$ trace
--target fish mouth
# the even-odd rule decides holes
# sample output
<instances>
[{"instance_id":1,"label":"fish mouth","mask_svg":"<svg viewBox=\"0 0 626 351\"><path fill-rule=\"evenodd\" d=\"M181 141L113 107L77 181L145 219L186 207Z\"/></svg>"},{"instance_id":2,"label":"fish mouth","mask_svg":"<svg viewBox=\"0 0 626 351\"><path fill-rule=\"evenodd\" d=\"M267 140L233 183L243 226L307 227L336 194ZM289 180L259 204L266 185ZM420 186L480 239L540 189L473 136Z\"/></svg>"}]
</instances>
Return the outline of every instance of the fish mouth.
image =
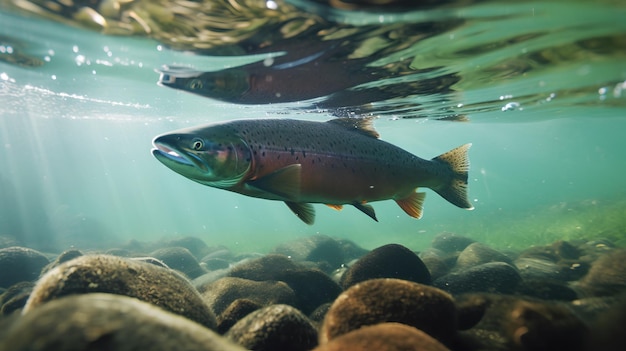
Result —
<instances>
[{"instance_id":1,"label":"fish mouth","mask_svg":"<svg viewBox=\"0 0 626 351\"><path fill-rule=\"evenodd\" d=\"M154 157L166 166L176 172L189 177L190 175L198 172L198 170L206 171L206 165L198 158L194 155L184 152L162 139L162 137L158 137L153 140L153 147L151 151Z\"/></svg>"}]
</instances>

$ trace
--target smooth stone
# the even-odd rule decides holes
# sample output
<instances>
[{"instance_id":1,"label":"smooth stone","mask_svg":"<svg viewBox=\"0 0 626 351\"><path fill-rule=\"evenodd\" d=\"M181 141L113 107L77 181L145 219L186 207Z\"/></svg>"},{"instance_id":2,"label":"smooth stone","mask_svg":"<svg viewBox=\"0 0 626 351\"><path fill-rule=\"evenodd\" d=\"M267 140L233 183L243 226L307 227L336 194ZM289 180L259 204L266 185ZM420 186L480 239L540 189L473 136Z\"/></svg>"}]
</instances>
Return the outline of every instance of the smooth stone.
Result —
<instances>
[{"instance_id":1,"label":"smooth stone","mask_svg":"<svg viewBox=\"0 0 626 351\"><path fill-rule=\"evenodd\" d=\"M166 311L151 304L126 296L98 293L66 296L34 308L11 324L0 344L0 351L48 351L69 350L76 351L115 350L120 351L143 350L163 351L169 350L204 351L244 351L245 349L231 342L212 331L188 319Z\"/></svg>"},{"instance_id":2,"label":"smooth stone","mask_svg":"<svg viewBox=\"0 0 626 351\"><path fill-rule=\"evenodd\" d=\"M566 304L550 302L504 295L488 294L470 294L462 297L463 304L468 304L468 300L478 301L478 308L484 308L484 315L478 324L464 333L474 336L474 342L479 343L471 349L533 350L541 351L556 350L583 350L588 330L586 325Z\"/></svg>"},{"instance_id":3,"label":"smooth stone","mask_svg":"<svg viewBox=\"0 0 626 351\"><path fill-rule=\"evenodd\" d=\"M626 333L624 333L624 327L626 324L626 295L621 295L617 302L611 304L611 308L601 313L591 324L591 334L587 346L587 350L618 351L622 351L626 349Z\"/></svg>"},{"instance_id":4,"label":"smooth stone","mask_svg":"<svg viewBox=\"0 0 626 351\"><path fill-rule=\"evenodd\" d=\"M234 325L230 329L224 336L250 350L260 351L279 350L302 351L310 350L317 345L317 330L308 318L298 310L290 306L281 304L265 307L249 314Z\"/></svg>"},{"instance_id":5,"label":"smooth stone","mask_svg":"<svg viewBox=\"0 0 626 351\"><path fill-rule=\"evenodd\" d=\"M349 332L315 348L314 351L367 351L371 350L384 351L449 351L449 349L432 337L418 329L404 324L396 323L381 323L370 326L365 326L359 329Z\"/></svg>"},{"instance_id":6,"label":"smooth stone","mask_svg":"<svg viewBox=\"0 0 626 351\"><path fill-rule=\"evenodd\" d=\"M355 259L357 259L363 256L369 252L369 250L363 248L357 244L350 240L346 239L336 239L341 247L344 257L345 262L349 262Z\"/></svg>"},{"instance_id":7,"label":"smooth stone","mask_svg":"<svg viewBox=\"0 0 626 351\"><path fill-rule=\"evenodd\" d=\"M317 269L309 268L297 263L283 255L271 254L257 259L253 259L235 266L230 271L229 276L259 281L284 281L295 292L296 300L296 307L304 313L309 314L322 304L333 301L341 292L341 288L327 275L323 272Z\"/></svg>"},{"instance_id":8,"label":"smooth stone","mask_svg":"<svg viewBox=\"0 0 626 351\"><path fill-rule=\"evenodd\" d=\"M320 333L320 344L324 344L330 340L365 326L387 322L398 322L417 328L444 343L448 342L455 336L457 328L457 313L454 301L448 293L433 287L404 280L385 278L365 281L357 284L344 291L334 302L326 314Z\"/></svg>"},{"instance_id":9,"label":"smooth stone","mask_svg":"<svg viewBox=\"0 0 626 351\"><path fill-rule=\"evenodd\" d=\"M565 274L561 271L561 267L555 263L549 260L529 257L523 257L515 260L514 263L523 279L541 279L564 280Z\"/></svg>"},{"instance_id":10,"label":"smooth stone","mask_svg":"<svg viewBox=\"0 0 626 351\"><path fill-rule=\"evenodd\" d=\"M5 316L23 308L32 291L35 284L32 282L20 282L8 288L5 292L0 295L0 314L5 315Z\"/></svg>"},{"instance_id":11,"label":"smooth stone","mask_svg":"<svg viewBox=\"0 0 626 351\"><path fill-rule=\"evenodd\" d=\"M459 255L457 258L455 269L459 270L468 268L491 262L502 262L513 265L513 261L509 257L502 253L489 247L489 246L479 243L472 243L465 248Z\"/></svg>"},{"instance_id":12,"label":"smooth stone","mask_svg":"<svg viewBox=\"0 0 626 351\"><path fill-rule=\"evenodd\" d=\"M192 280L207 272L199 265L197 260L191 252L187 248L181 247L169 247L165 248L159 249L149 255L164 262L169 267L183 273Z\"/></svg>"},{"instance_id":13,"label":"smooth stone","mask_svg":"<svg viewBox=\"0 0 626 351\"><path fill-rule=\"evenodd\" d=\"M571 301L578 299L578 294L564 282L554 280L540 279L525 279L516 287L516 294L522 295L539 299L546 300Z\"/></svg>"},{"instance_id":14,"label":"smooth stone","mask_svg":"<svg viewBox=\"0 0 626 351\"><path fill-rule=\"evenodd\" d=\"M50 262L41 252L23 247L15 246L6 248L0 249L0 287L7 288L17 283L24 281L35 281L39 276L42 269Z\"/></svg>"},{"instance_id":15,"label":"smooth stone","mask_svg":"<svg viewBox=\"0 0 626 351\"><path fill-rule=\"evenodd\" d=\"M72 249L63 252L59 255L51 262L42 269L41 274L42 275L46 273L50 270L58 266L63 263L67 262L73 259L84 255L80 250Z\"/></svg>"},{"instance_id":16,"label":"smooth stone","mask_svg":"<svg viewBox=\"0 0 626 351\"><path fill-rule=\"evenodd\" d=\"M185 248L198 260L204 257L211 252L211 248L201 239L196 237L190 236L186 236L184 237L176 238L166 241L165 244L168 247L181 247Z\"/></svg>"},{"instance_id":17,"label":"smooth stone","mask_svg":"<svg viewBox=\"0 0 626 351\"><path fill-rule=\"evenodd\" d=\"M475 242L475 241L469 238L452 233L447 232L443 232L438 234L433 238L431 246L436 249L440 250L446 253L450 253L459 252L465 249L466 247Z\"/></svg>"},{"instance_id":18,"label":"smooth stone","mask_svg":"<svg viewBox=\"0 0 626 351\"><path fill-rule=\"evenodd\" d=\"M31 295L24 308L24 314L49 301L71 294L108 293L129 296L151 303L173 313L181 315L212 329L216 328L216 318L197 290L184 277L173 270L142 262L115 256L103 255L85 255L62 264L46 273L36 284Z\"/></svg>"},{"instance_id":19,"label":"smooth stone","mask_svg":"<svg viewBox=\"0 0 626 351\"><path fill-rule=\"evenodd\" d=\"M374 249L351 265L341 278L340 284L344 290L356 284L370 279L385 278L396 278L423 284L431 284L431 277L427 267L415 253L402 245L394 244L389 244Z\"/></svg>"},{"instance_id":20,"label":"smooth stone","mask_svg":"<svg viewBox=\"0 0 626 351\"><path fill-rule=\"evenodd\" d=\"M442 251L434 248L429 248L419 253L419 257L425 265L430 273L432 281L448 273L456 261L456 257L452 260L450 260L450 256Z\"/></svg>"},{"instance_id":21,"label":"smooth stone","mask_svg":"<svg viewBox=\"0 0 626 351\"><path fill-rule=\"evenodd\" d=\"M342 248L340 243L332 238L324 235L315 235L284 243L279 245L271 251L275 254L281 254L291 258L297 262L306 261L315 262L319 264L325 263L329 265L332 270L344 263L344 257Z\"/></svg>"},{"instance_id":22,"label":"smooth stone","mask_svg":"<svg viewBox=\"0 0 626 351\"><path fill-rule=\"evenodd\" d=\"M615 295L626 292L626 249L615 249L597 259L592 265L588 273L578 282L577 286L584 291L584 293L590 296L608 296Z\"/></svg>"},{"instance_id":23,"label":"smooth stone","mask_svg":"<svg viewBox=\"0 0 626 351\"><path fill-rule=\"evenodd\" d=\"M240 320L249 314L263 307L259 304L253 301L248 299L242 298L234 301L221 313L217 317L218 326L216 331L220 334L224 334L235 324Z\"/></svg>"},{"instance_id":24,"label":"smooth stone","mask_svg":"<svg viewBox=\"0 0 626 351\"><path fill-rule=\"evenodd\" d=\"M222 269L226 269L230 267L230 262L224 259L218 258L203 258L200 264L210 271L220 270Z\"/></svg>"},{"instance_id":25,"label":"smooth stone","mask_svg":"<svg viewBox=\"0 0 626 351\"><path fill-rule=\"evenodd\" d=\"M516 269L507 263L499 262L490 262L448 274L434 281L432 285L455 295L463 293L476 292L486 292L513 293L522 279Z\"/></svg>"},{"instance_id":26,"label":"smooth stone","mask_svg":"<svg viewBox=\"0 0 626 351\"><path fill-rule=\"evenodd\" d=\"M296 298L294 292L287 284L281 281L256 281L247 279L232 277L224 277L212 283L198 287L198 289L216 315L222 314L235 300L244 298L250 300L263 307L275 304L279 304L296 305Z\"/></svg>"}]
</instances>

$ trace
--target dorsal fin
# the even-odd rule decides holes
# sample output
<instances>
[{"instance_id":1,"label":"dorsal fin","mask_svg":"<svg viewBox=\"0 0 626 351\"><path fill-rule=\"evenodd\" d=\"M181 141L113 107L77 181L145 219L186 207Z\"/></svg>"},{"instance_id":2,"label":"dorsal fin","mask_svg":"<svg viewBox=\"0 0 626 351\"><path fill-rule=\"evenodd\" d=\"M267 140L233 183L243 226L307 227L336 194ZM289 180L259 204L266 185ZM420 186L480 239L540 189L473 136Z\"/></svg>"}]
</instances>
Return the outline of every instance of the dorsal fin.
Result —
<instances>
[{"instance_id":1,"label":"dorsal fin","mask_svg":"<svg viewBox=\"0 0 626 351\"><path fill-rule=\"evenodd\" d=\"M343 118L338 118L327 121L327 123L330 123L338 125L350 130L357 132L370 137L379 138L379 133L374 129L373 124L374 117L351 118L345 117Z\"/></svg>"}]
</instances>

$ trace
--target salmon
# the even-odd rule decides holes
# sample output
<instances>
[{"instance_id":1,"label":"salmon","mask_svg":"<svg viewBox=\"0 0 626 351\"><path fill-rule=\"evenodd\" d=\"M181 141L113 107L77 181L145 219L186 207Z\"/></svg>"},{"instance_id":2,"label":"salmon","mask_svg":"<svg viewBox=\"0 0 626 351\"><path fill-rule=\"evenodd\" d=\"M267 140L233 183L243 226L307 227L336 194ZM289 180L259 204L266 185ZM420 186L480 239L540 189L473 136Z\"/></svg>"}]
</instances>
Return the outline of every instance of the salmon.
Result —
<instances>
[{"instance_id":1,"label":"salmon","mask_svg":"<svg viewBox=\"0 0 626 351\"><path fill-rule=\"evenodd\" d=\"M474 209L467 198L469 163L467 153L471 144L465 144L430 160L423 159L380 139L373 125L373 118L338 118L323 122L283 119L258 119L234 120L179 130L158 136L153 141L152 154L162 163L174 171L198 183L258 198L282 201L305 223L313 225L315 217L314 203L322 203L340 211L344 205L352 205L373 219L378 221L371 202L393 199L410 217L421 218L425 192L417 192L417 188L430 188L452 204L464 209Z\"/></svg>"}]
</instances>

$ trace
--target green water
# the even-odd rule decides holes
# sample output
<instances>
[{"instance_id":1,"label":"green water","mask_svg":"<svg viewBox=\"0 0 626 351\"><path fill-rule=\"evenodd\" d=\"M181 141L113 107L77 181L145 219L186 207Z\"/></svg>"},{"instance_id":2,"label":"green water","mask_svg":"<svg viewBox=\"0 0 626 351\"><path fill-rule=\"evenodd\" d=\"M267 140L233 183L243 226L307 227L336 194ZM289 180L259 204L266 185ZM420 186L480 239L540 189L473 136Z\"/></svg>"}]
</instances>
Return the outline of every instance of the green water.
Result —
<instances>
[{"instance_id":1,"label":"green water","mask_svg":"<svg viewBox=\"0 0 626 351\"><path fill-rule=\"evenodd\" d=\"M618 2L570 1L542 2L517 2L513 4L484 2L464 6L408 12L385 17L335 12L331 15L348 22L387 21L462 20L461 24L371 64L378 67L408 57L415 69L433 68L432 75L453 72L461 77L449 93L406 96L373 103L373 112L385 110L374 124L383 139L424 158L431 158L460 145L471 141L470 198L476 209L470 212L454 207L428 189L422 220L411 219L392 201L374 203L379 224L351 207L339 212L318 204L316 224L309 227L298 220L283 203L250 198L196 184L168 170L149 154L153 136L187 126L238 118L285 117L323 121L333 117L326 111L303 108L299 102L267 105L237 105L158 86L158 69L165 64L189 65L202 70L215 70L249 62L258 58L201 56L168 49L148 38L109 36L1 8L0 36L19 40L19 45L1 44L40 59L42 66L26 68L0 61L0 234L36 248L109 247L132 239L148 240L187 235L198 236L211 245L223 244L235 251L267 251L278 243L316 234L350 239L367 248L397 242L417 250L428 246L433 236L442 231L457 232L498 247L519 248L565 239L607 237L626 245L626 208L624 178L626 168L626 62L626 8ZM452 114L466 116L466 122L435 120ZM419 104L418 120L409 118Z\"/></svg>"}]
</instances>

